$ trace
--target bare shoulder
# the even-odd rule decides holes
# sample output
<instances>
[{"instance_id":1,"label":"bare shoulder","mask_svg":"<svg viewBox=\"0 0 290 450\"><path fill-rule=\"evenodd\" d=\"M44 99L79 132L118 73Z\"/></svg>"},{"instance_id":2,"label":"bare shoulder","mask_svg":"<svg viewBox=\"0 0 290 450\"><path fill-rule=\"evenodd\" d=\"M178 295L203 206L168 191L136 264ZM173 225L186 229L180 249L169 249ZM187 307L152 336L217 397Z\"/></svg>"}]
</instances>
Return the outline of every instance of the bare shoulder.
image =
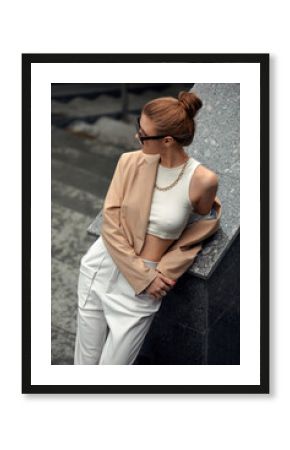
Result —
<instances>
[{"instance_id":1,"label":"bare shoulder","mask_svg":"<svg viewBox=\"0 0 290 450\"><path fill-rule=\"evenodd\" d=\"M198 183L203 186L211 186L217 183L218 183L219 178L217 174L212 170L208 168L202 164L199 164L194 172L192 179L195 179L197 183Z\"/></svg>"},{"instance_id":2,"label":"bare shoulder","mask_svg":"<svg viewBox=\"0 0 290 450\"><path fill-rule=\"evenodd\" d=\"M189 193L190 198L193 206L196 212L200 214L207 214L208 210L211 206L214 200L215 195L218 187L219 179L218 175L212 170L208 168L202 164L199 164L195 170L190 182Z\"/></svg>"}]
</instances>

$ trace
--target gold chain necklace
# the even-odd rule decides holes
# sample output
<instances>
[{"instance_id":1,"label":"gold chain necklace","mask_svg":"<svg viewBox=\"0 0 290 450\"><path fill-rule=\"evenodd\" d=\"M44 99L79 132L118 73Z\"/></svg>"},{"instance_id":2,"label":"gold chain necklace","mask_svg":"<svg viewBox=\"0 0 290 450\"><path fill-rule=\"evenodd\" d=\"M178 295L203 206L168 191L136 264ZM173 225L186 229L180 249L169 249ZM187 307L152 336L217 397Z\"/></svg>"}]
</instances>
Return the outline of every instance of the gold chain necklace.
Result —
<instances>
[{"instance_id":1,"label":"gold chain necklace","mask_svg":"<svg viewBox=\"0 0 290 450\"><path fill-rule=\"evenodd\" d=\"M189 160L189 156L188 158L183 165L183 166L175 181L174 181L169 185L165 187L162 188L158 186L157 185L155 182L155 188L161 191L166 191L174 187L180 179L182 176L185 170L185 168Z\"/></svg>"}]
</instances>

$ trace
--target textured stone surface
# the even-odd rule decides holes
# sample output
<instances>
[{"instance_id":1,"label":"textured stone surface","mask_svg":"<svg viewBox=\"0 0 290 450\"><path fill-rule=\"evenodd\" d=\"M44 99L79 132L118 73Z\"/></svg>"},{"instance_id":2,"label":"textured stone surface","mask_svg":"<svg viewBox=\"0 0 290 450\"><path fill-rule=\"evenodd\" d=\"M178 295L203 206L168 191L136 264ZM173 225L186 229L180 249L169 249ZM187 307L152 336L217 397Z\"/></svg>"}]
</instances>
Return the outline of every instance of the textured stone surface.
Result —
<instances>
[{"instance_id":1,"label":"textured stone surface","mask_svg":"<svg viewBox=\"0 0 290 450\"><path fill-rule=\"evenodd\" d=\"M219 175L219 186L217 194L221 200L222 208L221 228L205 247L189 270L191 274L203 277L210 277L229 248L239 232L240 224L240 85L236 83L196 83L192 89L200 96L204 106L199 110L195 119L196 123L196 132L193 142L188 148L189 153ZM204 265L204 255L206 255L207 266Z\"/></svg>"},{"instance_id":2,"label":"textured stone surface","mask_svg":"<svg viewBox=\"0 0 290 450\"><path fill-rule=\"evenodd\" d=\"M169 321L161 315L161 310L160 310L152 323L141 350L134 364L136 365L145 364L168 365L170 364L179 365L201 364L203 359L205 339L202 334L175 321Z\"/></svg>"},{"instance_id":3,"label":"textured stone surface","mask_svg":"<svg viewBox=\"0 0 290 450\"><path fill-rule=\"evenodd\" d=\"M74 346L75 338L75 334L69 333L59 328L52 326L51 334L52 338L51 359L51 365L73 365Z\"/></svg>"},{"instance_id":4,"label":"textured stone surface","mask_svg":"<svg viewBox=\"0 0 290 450\"><path fill-rule=\"evenodd\" d=\"M209 331L208 338L208 349L207 364L232 365L240 365L240 310L239 305L235 305L227 311L221 318Z\"/></svg>"},{"instance_id":5,"label":"textured stone surface","mask_svg":"<svg viewBox=\"0 0 290 450\"><path fill-rule=\"evenodd\" d=\"M52 304L53 326L68 332L74 334L76 330L76 325L75 321L77 306L77 294L78 272L78 266L71 266L68 264L53 258L52 263Z\"/></svg>"},{"instance_id":6,"label":"textured stone surface","mask_svg":"<svg viewBox=\"0 0 290 450\"><path fill-rule=\"evenodd\" d=\"M193 142L188 148L190 153L210 169L219 175L220 179L218 194L222 202L223 210L222 226L227 225L227 231L229 239L236 235L236 231L239 227L240 183L240 85L236 83L206 83L202 84L198 83L194 85L193 89L200 97L203 102L203 106L198 112L196 118L196 133Z\"/></svg>"},{"instance_id":7,"label":"textured stone surface","mask_svg":"<svg viewBox=\"0 0 290 450\"><path fill-rule=\"evenodd\" d=\"M225 254L221 263L206 284L207 289L208 309L208 314L207 319L208 327L212 327L222 316L227 310L235 305L238 305L240 301L240 235L238 235L230 247L227 253Z\"/></svg>"},{"instance_id":8,"label":"textured stone surface","mask_svg":"<svg viewBox=\"0 0 290 450\"><path fill-rule=\"evenodd\" d=\"M94 242L94 238L88 235L86 231L89 221L89 217L76 212L55 203L52 204L52 246L51 251L54 258L67 264L74 267L79 267L80 260L81 256L85 253L89 246Z\"/></svg>"},{"instance_id":9,"label":"textured stone surface","mask_svg":"<svg viewBox=\"0 0 290 450\"><path fill-rule=\"evenodd\" d=\"M193 141L189 148L197 158L201 159L205 165L220 175L227 173L234 175L239 180L240 119L240 85L236 83L195 83L193 89L200 97L203 102L203 107L199 110L195 119L196 123L196 133Z\"/></svg>"}]
</instances>

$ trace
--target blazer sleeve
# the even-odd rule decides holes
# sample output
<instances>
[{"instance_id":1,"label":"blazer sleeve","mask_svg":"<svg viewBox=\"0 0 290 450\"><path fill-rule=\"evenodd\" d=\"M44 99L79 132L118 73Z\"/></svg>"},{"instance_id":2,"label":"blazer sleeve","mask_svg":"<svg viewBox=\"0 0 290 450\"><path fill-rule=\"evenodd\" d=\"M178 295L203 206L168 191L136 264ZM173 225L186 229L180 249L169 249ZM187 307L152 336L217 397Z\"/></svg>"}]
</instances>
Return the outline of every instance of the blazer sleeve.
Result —
<instances>
[{"instance_id":1,"label":"blazer sleeve","mask_svg":"<svg viewBox=\"0 0 290 450\"><path fill-rule=\"evenodd\" d=\"M103 221L101 227L101 234L105 245L113 260L116 264L121 272L133 288L136 295L140 294L156 278L158 274L156 270L146 265L141 257L136 254L134 248L129 243L123 232L120 217L124 188L123 184L124 174L123 168L124 158L122 153L119 159L106 195L103 206Z\"/></svg>"},{"instance_id":2,"label":"blazer sleeve","mask_svg":"<svg viewBox=\"0 0 290 450\"><path fill-rule=\"evenodd\" d=\"M161 272L165 276L177 281L180 277L184 273L191 267L195 259L198 254L202 249L202 244L198 244L186 249L179 247L168 251L164 254L156 267L156 270Z\"/></svg>"},{"instance_id":3,"label":"blazer sleeve","mask_svg":"<svg viewBox=\"0 0 290 450\"><path fill-rule=\"evenodd\" d=\"M211 212L211 217L215 217L212 219L203 219L189 224L182 233L181 237L170 246L167 252L162 257L155 269L166 276L177 281L180 276L189 268L191 267L198 254L203 249L204 240L215 234L220 227L221 215L221 202L217 196L214 203L215 208L217 208L218 214L214 208Z\"/></svg>"}]
</instances>

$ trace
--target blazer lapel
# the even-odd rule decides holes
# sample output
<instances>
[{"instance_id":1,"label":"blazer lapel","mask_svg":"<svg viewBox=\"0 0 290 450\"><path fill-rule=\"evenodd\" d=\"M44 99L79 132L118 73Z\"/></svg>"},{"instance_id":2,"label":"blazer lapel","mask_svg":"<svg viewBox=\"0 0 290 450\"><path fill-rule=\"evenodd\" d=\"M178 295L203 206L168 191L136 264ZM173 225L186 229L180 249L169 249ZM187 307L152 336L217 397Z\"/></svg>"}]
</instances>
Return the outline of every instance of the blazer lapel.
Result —
<instances>
[{"instance_id":1,"label":"blazer lapel","mask_svg":"<svg viewBox=\"0 0 290 450\"><path fill-rule=\"evenodd\" d=\"M132 195L137 194L139 205L139 217L136 217L136 236L138 239L136 251L140 253L144 244L145 240L146 231L150 213L156 178L160 156L160 154L149 155L142 152L141 157L138 162L137 168L136 185L136 191Z\"/></svg>"}]
</instances>

